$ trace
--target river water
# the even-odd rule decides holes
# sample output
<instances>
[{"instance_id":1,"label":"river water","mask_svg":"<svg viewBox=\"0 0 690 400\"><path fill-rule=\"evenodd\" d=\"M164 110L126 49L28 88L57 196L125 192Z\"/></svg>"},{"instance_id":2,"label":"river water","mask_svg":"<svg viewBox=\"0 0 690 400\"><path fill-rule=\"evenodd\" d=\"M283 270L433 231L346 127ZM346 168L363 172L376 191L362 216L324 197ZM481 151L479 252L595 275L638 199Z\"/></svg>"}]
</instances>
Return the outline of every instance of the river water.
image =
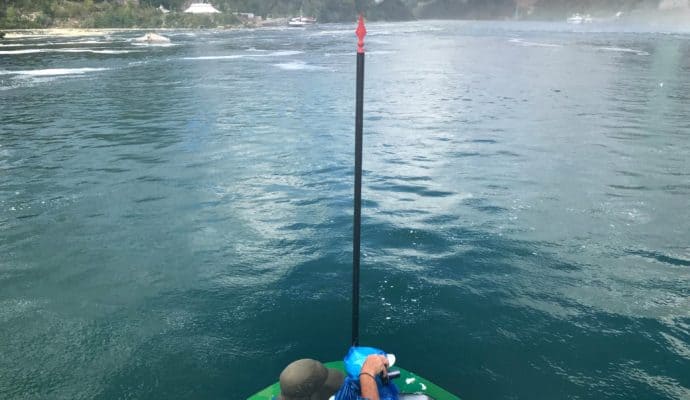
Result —
<instances>
[{"instance_id":1,"label":"river water","mask_svg":"<svg viewBox=\"0 0 690 400\"><path fill-rule=\"evenodd\" d=\"M354 24L290 30L170 31L171 46L137 46L130 40L143 32L118 32L106 37L15 39L0 43L0 399L241 399L275 381L283 366L296 358L339 359L346 353L350 334L351 242L355 51ZM564 24L493 22L415 22L368 25L366 76L362 252L362 342L396 353L399 363L467 399L689 399L690 388L690 34L612 25L574 27Z\"/></svg>"}]
</instances>

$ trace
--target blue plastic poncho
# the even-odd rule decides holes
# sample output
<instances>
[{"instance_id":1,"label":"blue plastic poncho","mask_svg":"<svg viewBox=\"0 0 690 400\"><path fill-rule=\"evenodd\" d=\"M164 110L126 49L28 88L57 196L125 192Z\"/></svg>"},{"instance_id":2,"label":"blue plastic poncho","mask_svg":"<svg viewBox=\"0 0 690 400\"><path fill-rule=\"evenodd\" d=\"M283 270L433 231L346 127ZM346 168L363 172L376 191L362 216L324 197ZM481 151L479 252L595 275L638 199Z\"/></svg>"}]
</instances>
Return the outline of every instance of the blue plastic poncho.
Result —
<instances>
[{"instance_id":1,"label":"blue plastic poncho","mask_svg":"<svg viewBox=\"0 0 690 400\"><path fill-rule=\"evenodd\" d=\"M339 391L335 394L335 400L356 400L360 399L361 389L359 383L359 375L362 367L367 356L374 354L378 354L385 355L386 353L379 349L368 347L351 347L344 360L347 376L343 385ZM391 382L384 386L379 376L376 379L380 400L398 400L398 388Z\"/></svg>"}]
</instances>

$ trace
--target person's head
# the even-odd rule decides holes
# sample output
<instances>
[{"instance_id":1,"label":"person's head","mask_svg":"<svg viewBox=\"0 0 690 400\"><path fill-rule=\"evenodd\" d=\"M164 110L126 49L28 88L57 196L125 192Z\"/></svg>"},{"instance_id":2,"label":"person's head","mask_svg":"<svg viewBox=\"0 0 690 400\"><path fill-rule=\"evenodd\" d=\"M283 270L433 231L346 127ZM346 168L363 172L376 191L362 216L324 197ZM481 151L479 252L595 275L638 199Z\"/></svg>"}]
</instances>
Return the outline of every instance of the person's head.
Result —
<instances>
[{"instance_id":1,"label":"person's head","mask_svg":"<svg viewBox=\"0 0 690 400\"><path fill-rule=\"evenodd\" d=\"M338 390L342 384L344 379L342 372L332 369L328 369L318 361L311 359L302 359L293 362L286 367L280 375L281 400L326 400Z\"/></svg>"}]
</instances>

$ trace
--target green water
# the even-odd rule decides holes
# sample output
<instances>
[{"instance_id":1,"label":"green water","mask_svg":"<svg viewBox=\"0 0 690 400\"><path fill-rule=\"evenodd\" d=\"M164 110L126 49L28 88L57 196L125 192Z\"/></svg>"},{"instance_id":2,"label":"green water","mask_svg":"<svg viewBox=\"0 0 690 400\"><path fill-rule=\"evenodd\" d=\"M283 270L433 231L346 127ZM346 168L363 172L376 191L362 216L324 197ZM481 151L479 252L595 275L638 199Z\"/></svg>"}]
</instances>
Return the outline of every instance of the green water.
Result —
<instances>
[{"instance_id":1,"label":"green water","mask_svg":"<svg viewBox=\"0 0 690 400\"><path fill-rule=\"evenodd\" d=\"M130 40L142 33L121 32L105 38L6 40L0 44L0 399L241 399L275 381L281 369L294 358L341 359L349 342L354 96L354 25L322 25L314 29L168 32L172 47L135 46ZM417 22L369 25L365 103L362 341L397 354L399 363L466 399L686 399L690 397L690 96L690 35L680 32L657 33L632 27L518 23Z\"/></svg>"}]
</instances>

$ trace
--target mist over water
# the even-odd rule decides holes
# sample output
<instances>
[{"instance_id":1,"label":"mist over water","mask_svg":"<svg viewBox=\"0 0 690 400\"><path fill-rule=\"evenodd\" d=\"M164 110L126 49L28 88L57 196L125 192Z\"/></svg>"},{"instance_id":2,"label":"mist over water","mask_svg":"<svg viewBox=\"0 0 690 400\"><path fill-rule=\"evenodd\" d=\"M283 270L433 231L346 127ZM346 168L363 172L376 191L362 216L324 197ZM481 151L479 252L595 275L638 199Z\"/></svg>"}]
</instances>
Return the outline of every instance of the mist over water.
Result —
<instances>
[{"instance_id":1,"label":"mist over water","mask_svg":"<svg viewBox=\"0 0 690 400\"><path fill-rule=\"evenodd\" d=\"M354 25L323 25L311 30L169 31L172 47L134 46L130 40L141 33L118 33L105 38L5 40L0 53L0 399L244 398L276 380L282 368L295 358L340 359L346 353L350 332L351 239L355 53ZM368 25L366 77L362 249L362 342L396 353L400 365L426 377L466 399L686 399L690 397L690 85L690 38L689 33L609 24L575 27L562 23L473 22L424 22Z\"/></svg>"}]
</instances>

